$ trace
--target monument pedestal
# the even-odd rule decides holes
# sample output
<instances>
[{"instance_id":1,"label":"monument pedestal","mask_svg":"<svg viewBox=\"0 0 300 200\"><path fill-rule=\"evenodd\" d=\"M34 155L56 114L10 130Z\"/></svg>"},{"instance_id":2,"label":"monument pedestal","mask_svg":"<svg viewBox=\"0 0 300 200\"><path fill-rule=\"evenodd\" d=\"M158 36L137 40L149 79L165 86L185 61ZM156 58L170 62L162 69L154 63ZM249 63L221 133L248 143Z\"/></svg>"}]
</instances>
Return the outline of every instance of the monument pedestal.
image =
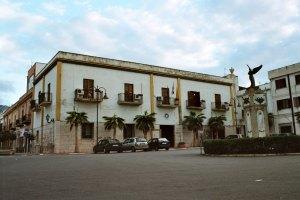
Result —
<instances>
[{"instance_id":1,"label":"monument pedestal","mask_svg":"<svg viewBox=\"0 0 300 200\"><path fill-rule=\"evenodd\" d=\"M246 135L249 137L264 137L269 135L268 114L267 110L266 93L258 88L259 87L251 87L246 90L243 100L244 106L244 120L246 123Z\"/></svg>"}]
</instances>

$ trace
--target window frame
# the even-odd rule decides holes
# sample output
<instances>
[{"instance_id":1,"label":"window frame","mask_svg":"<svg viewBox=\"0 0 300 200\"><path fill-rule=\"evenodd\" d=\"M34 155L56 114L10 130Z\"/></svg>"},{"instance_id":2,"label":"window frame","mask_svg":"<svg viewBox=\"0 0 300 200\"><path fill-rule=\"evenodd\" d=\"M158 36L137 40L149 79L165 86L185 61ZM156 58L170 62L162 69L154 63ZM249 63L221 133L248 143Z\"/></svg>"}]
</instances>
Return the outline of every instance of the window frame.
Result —
<instances>
[{"instance_id":1,"label":"window frame","mask_svg":"<svg viewBox=\"0 0 300 200\"><path fill-rule=\"evenodd\" d=\"M275 80L275 86L276 90L283 89L283 88L287 88L286 78L284 78L286 77ZM282 83L284 86L280 86L281 82L280 84L280 81L284 80L284 84Z\"/></svg>"},{"instance_id":2,"label":"window frame","mask_svg":"<svg viewBox=\"0 0 300 200\"><path fill-rule=\"evenodd\" d=\"M92 122L88 122L90 123L83 123L81 126L81 139L93 139L94 137L94 123ZM91 134L87 134L87 131L91 131ZM90 127L84 127L86 126L92 126Z\"/></svg>"}]
</instances>

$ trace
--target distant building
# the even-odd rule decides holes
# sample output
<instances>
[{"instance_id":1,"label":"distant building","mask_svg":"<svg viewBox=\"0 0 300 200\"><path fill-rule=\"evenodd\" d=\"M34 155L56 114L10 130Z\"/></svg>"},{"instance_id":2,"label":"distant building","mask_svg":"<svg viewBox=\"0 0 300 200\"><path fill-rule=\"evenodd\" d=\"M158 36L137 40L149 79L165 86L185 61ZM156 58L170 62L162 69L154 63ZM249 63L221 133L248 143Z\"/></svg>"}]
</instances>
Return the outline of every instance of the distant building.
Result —
<instances>
[{"instance_id":1,"label":"distant building","mask_svg":"<svg viewBox=\"0 0 300 200\"><path fill-rule=\"evenodd\" d=\"M3 119L3 115L5 111L8 107L9 106L1 105L0 106L0 133L2 133L3 129L3 124L4 120Z\"/></svg>"},{"instance_id":2,"label":"distant building","mask_svg":"<svg viewBox=\"0 0 300 200\"><path fill-rule=\"evenodd\" d=\"M274 133L295 133L300 136L300 123L297 121L296 116L300 111L300 63L289 65L290 66L283 67L269 71L268 74L270 80L272 101L274 120Z\"/></svg>"},{"instance_id":3,"label":"distant building","mask_svg":"<svg viewBox=\"0 0 300 200\"><path fill-rule=\"evenodd\" d=\"M33 81L35 77L35 73L39 70L44 66L42 63L35 63L28 71L27 76L26 93L20 97L18 101L8 108L3 114L3 127L4 131L11 133L15 133L17 137L16 141L16 145L17 151L24 151L26 140L25 135L31 133L32 127L32 118L31 105L31 101L33 97Z\"/></svg>"}]
</instances>

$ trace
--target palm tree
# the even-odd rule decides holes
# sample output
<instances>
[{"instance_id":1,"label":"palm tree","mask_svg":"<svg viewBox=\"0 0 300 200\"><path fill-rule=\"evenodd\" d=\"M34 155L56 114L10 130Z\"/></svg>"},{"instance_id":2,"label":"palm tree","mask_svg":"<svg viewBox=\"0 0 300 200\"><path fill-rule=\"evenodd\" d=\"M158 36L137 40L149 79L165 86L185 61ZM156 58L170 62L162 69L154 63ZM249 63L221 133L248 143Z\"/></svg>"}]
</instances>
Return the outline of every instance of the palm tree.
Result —
<instances>
[{"instance_id":1,"label":"palm tree","mask_svg":"<svg viewBox=\"0 0 300 200\"><path fill-rule=\"evenodd\" d=\"M78 126L88 122L88 118L85 112L81 112L71 111L72 112L67 112L68 115L66 119L68 125L69 123L70 125L70 132L74 126L75 128L75 153L77 153L79 152L78 147Z\"/></svg>"},{"instance_id":2,"label":"palm tree","mask_svg":"<svg viewBox=\"0 0 300 200\"><path fill-rule=\"evenodd\" d=\"M193 146L195 146L196 136L198 132L202 127L203 126L202 124L204 120L206 117L202 113L197 115L195 112L191 111L189 116L184 116L183 126L189 130L193 131ZM202 136L201 138L201 144L202 142Z\"/></svg>"},{"instance_id":3,"label":"palm tree","mask_svg":"<svg viewBox=\"0 0 300 200\"><path fill-rule=\"evenodd\" d=\"M125 126L124 119L114 114L112 117L103 116L105 117L103 117L106 121L104 125L105 126L105 130L109 130L113 129L114 131L113 135L113 139L117 138L116 137L116 131L118 127L121 131Z\"/></svg>"},{"instance_id":4,"label":"palm tree","mask_svg":"<svg viewBox=\"0 0 300 200\"><path fill-rule=\"evenodd\" d=\"M149 115L147 111L145 111L143 115L136 115L134 119L135 122L136 120L136 127L143 132L145 140L146 138L147 140L147 134L148 132L153 130L154 128L155 117L154 117L156 113L150 113ZM151 137L152 139L152 134Z\"/></svg>"},{"instance_id":5,"label":"palm tree","mask_svg":"<svg viewBox=\"0 0 300 200\"><path fill-rule=\"evenodd\" d=\"M224 121L226 121L226 117L224 115L220 115L222 116L212 117L210 118L208 122L208 125L210 129L212 132L212 138L213 140L215 133L218 140L219 131L223 129L224 127Z\"/></svg>"}]
</instances>

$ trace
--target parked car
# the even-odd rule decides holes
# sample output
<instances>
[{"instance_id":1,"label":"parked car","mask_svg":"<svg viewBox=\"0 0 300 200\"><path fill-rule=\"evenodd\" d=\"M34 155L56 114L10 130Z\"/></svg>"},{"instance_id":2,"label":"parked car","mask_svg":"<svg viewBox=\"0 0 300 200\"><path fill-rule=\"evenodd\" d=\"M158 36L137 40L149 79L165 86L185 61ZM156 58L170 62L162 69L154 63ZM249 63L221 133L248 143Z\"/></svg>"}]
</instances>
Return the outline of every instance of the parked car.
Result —
<instances>
[{"instance_id":1,"label":"parked car","mask_svg":"<svg viewBox=\"0 0 300 200\"><path fill-rule=\"evenodd\" d=\"M95 153L102 152L106 153L110 153L110 151L116 151L120 153L121 151L122 153L122 144L119 140L115 139L102 139L97 143L98 144L94 146L93 151Z\"/></svg>"},{"instance_id":2,"label":"parked car","mask_svg":"<svg viewBox=\"0 0 300 200\"><path fill-rule=\"evenodd\" d=\"M123 143L122 144L122 150L125 151L129 151L129 150L133 152L135 152L137 150L141 150L146 151L148 148L148 144L146 140L147 139L135 137L133 138L129 138L125 139Z\"/></svg>"},{"instance_id":3,"label":"parked car","mask_svg":"<svg viewBox=\"0 0 300 200\"><path fill-rule=\"evenodd\" d=\"M150 139L148 142L149 150L154 150L158 151L160 149L164 149L169 150L170 146L170 142L165 138L152 138L154 139Z\"/></svg>"}]
</instances>

